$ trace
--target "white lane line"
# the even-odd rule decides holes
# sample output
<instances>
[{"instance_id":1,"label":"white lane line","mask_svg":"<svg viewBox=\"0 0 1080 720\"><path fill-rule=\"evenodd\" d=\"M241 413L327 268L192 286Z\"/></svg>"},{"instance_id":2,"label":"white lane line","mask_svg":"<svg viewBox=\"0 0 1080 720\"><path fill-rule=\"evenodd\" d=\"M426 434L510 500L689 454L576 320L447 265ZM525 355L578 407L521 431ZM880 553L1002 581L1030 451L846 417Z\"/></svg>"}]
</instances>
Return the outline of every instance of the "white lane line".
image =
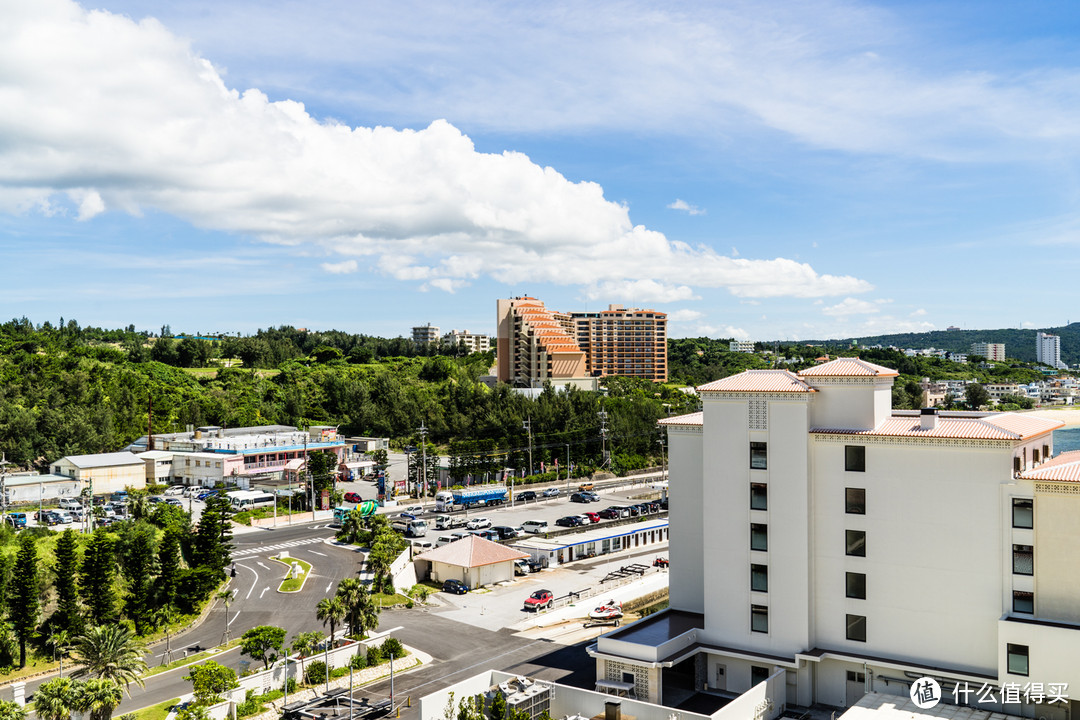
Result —
<instances>
[{"instance_id":1,"label":"white lane line","mask_svg":"<svg viewBox=\"0 0 1080 720\"><path fill-rule=\"evenodd\" d=\"M323 553L313 550L308 549L308 552L324 557L327 557L327 555Z\"/></svg>"},{"instance_id":2,"label":"white lane line","mask_svg":"<svg viewBox=\"0 0 1080 720\"><path fill-rule=\"evenodd\" d=\"M326 588L325 593L329 593L330 590L333 584L332 581L330 584L329 582Z\"/></svg>"},{"instance_id":3,"label":"white lane line","mask_svg":"<svg viewBox=\"0 0 1080 720\"><path fill-rule=\"evenodd\" d=\"M251 586L245 597L245 600L250 598L252 592L255 586L258 581L258 573L254 569L239 563L238 567L251 571L255 575Z\"/></svg>"},{"instance_id":4,"label":"white lane line","mask_svg":"<svg viewBox=\"0 0 1080 720\"><path fill-rule=\"evenodd\" d=\"M231 619L230 623L233 622L235 622L240 613L240 611L237 611L233 618Z\"/></svg>"},{"instance_id":5,"label":"white lane line","mask_svg":"<svg viewBox=\"0 0 1080 720\"><path fill-rule=\"evenodd\" d=\"M264 594L269 590L269 587L265 587L261 592L259 598L261 599Z\"/></svg>"}]
</instances>

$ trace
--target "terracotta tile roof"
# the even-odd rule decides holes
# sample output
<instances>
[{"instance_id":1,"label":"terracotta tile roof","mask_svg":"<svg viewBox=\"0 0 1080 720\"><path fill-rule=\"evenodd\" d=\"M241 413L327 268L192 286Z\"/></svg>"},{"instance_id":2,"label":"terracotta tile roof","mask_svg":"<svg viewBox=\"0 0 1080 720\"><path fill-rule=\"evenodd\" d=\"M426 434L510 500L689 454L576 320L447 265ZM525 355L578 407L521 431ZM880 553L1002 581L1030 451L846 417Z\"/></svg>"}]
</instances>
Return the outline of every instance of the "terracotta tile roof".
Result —
<instances>
[{"instance_id":1,"label":"terracotta tile roof","mask_svg":"<svg viewBox=\"0 0 1080 720\"><path fill-rule=\"evenodd\" d=\"M747 371L702 385L696 389L700 392L813 392L815 391L802 381L794 374L786 370L747 370Z\"/></svg>"},{"instance_id":2,"label":"terracotta tile roof","mask_svg":"<svg viewBox=\"0 0 1080 720\"><path fill-rule=\"evenodd\" d=\"M658 424L662 426L703 426L703 411L693 413L661 419Z\"/></svg>"},{"instance_id":3,"label":"terracotta tile roof","mask_svg":"<svg viewBox=\"0 0 1080 720\"><path fill-rule=\"evenodd\" d=\"M1019 477L1026 480L1042 481L1080 482L1080 450L1064 452L1033 469L1022 472Z\"/></svg>"},{"instance_id":4,"label":"terracotta tile roof","mask_svg":"<svg viewBox=\"0 0 1080 720\"><path fill-rule=\"evenodd\" d=\"M840 358L803 370L798 373L800 377L848 377L863 376L894 377L898 376L898 371L881 366L856 358Z\"/></svg>"},{"instance_id":5,"label":"terracotta tile roof","mask_svg":"<svg viewBox=\"0 0 1080 720\"><path fill-rule=\"evenodd\" d=\"M529 557L529 555L506 546L473 535L469 535L461 539L417 556L421 559L440 562L445 564L471 568Z\"/></svg>"},{"instance_id":6,"label":"terracotta tile roof","mask_svg":"<svg viewBox=\"0 0 1080 720\"><path fill-rule=\"evenodd\" d=\"M935 429L922 430L920 417L904 416L892 416L871 430L832 428L812 428L811 433L879 436L990 440L1024 440L1046 433L1063 426L1061 422L1032 417L1024 418L1011 413L1006 413L982 418L956 417L938 417Z\"/></svg>"}]
</instances>

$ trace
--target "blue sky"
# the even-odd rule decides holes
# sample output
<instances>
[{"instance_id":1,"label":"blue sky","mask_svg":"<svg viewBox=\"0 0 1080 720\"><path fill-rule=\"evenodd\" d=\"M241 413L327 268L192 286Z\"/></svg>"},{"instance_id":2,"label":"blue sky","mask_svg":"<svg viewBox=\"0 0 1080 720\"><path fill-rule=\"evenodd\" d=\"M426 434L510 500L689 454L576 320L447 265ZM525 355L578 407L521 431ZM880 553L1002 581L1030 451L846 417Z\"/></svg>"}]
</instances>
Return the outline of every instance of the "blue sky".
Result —
<instances>
[{"instance_id":1,"label":"blue sky","mask_svg":"<svg viewBox=\"0 0 1080 720\"><path fill-rule=\"evenodd\" d=\"M198 332L244 332L280 324L398 336L417 324L492 332L496 298L528 293L561 310L590 310L616 303L666 310L674 336L804 339L963 327L1048 327L1071 322L1078 268L1080 116L1080 10L1066 2L783 2L397 3L103 0L100 6L57 0L0 2L0 265L0 315L87 324Z\"/></svg>"}]
</instances>

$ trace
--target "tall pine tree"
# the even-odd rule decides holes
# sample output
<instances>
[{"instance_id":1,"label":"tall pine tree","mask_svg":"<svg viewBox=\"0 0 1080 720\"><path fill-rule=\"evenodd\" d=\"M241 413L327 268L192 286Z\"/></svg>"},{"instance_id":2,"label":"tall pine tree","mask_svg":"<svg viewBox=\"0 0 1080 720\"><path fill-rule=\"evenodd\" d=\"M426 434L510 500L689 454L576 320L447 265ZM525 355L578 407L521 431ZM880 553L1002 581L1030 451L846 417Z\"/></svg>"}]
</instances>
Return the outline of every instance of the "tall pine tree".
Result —
<instances>
[{"instance_id":1,"label":"tall pine tree","mask_svg":"<svg viewBox=\"0 0 1080 720\"><path fill-rule=\"evenodd\" d=\"M116 561L113 541L103 528L97 528L89 540L84 551L81 578L81 592L89 611L90 619L94 625L104 625L116 620L117 610L117 601L114 585L116 570Z\"/></svg>"},{"instance_id":2,"label":"tall pine tree","mask_svg":"<svg viewBox=\"0 0 1080 720\"><path fill-rule=\"evenodd\" d=\"M169 608L175 606L176 595L180 571L181 556L180 537L177 531L169 528L165 534L158 551L158 574L155 581L154 592L158 607Z\"/></svg>"},{"instance_id":3,"label":"tall pine tree","mask_svg":"<svg viewBox=\"0 0 1080 720\"><path fill-rule=\"evenodd\" d=\"M9 616L19 643L20 667L26 667L26 644L36 630L40 612L40 604L38 594L39 572L36 539L25 533L20 536L18 552L16 558L9 602Z\"/></svg>"},{"instance_id":4,"label":"tall pine tree","mask_svg":"<svg viewBox=\"0 0 1080 720\"><path fill-rule=\"evenodd\" d=\"M128 617L134 622L136 634L144 636L152 622L151 616L153 607L152 597L155 553L154 540L148 527L137 529L128 547L125 567L128 583L128 593L125 604Z\"/></svg>"},{"instance_id":5,"label":"tall pine tree","mask_svg":"<svg viewBox=\"0 0 1080 720\"><path fill-rule=\"evenodd\" d=\"M231 505L229 499L221 495L208 498L198 524L196 536L194 540L193 559L195 566L211 569L217 576L224 577L225 567L229 564L231 556L231 541L232 533L229 521L231 514Z\"/></svg>"},{"instance_id":6,"label":"tall pine tree","mask_svg":"<svg viewBox=\"0 0 1080 720\"><path fill-rule=\"evenodd\" d=\"M55 550L56 560L56 575L57 607L52 617L52 624L56 630L62 630L74 634L81 630L81 619L79 613L78 572L78 539L76 533L70 529L63 532L58 539Z\"/></svg>"}]
</instances>

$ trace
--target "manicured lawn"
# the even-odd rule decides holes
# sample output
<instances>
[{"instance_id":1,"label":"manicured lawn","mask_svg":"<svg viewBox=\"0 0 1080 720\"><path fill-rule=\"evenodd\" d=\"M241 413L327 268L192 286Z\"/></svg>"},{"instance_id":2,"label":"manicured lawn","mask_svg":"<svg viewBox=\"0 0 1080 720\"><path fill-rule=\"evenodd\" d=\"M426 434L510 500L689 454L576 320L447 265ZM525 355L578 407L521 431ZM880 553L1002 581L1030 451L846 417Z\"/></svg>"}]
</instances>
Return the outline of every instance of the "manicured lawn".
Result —
<instances>
[{"instance_id":1,"label":"manicured lawn","mask_svg":"<svg viewBox=\"0 0 1080 720\"><path fill-rule=\"evenodd\" d=\"M311 564L296 558L291 557L283 559L270 558L286 566L286 568L291 568L293 562L298 563L301 569L301 574L294 578L288 577L282 581L279 586L278 590L282 592L294 592L301 589L307 577L311 570Z\"/></svg>"},{"instance_id":2,"label":"manicured lawn","mask_svg":"<svg viewBox=\"0 0 1080 720\"><path fill-rule=\"evenodd\" d=\"M371 596L381 607L386 607L400 604L404 604L410 601L408 597L399 593L396 593L392 595L388 594L378 593Z\"/></svg>"},{"instance_id":3,"label":"manicured lawn","mask_svg":"<svg viewBox=\"0 0 1080 720\"><path fill-rule=\"evenodd\" d=\"M136 720L165 720L169 713L171 707L177 704L181 698L175 698L156 705L136 711L134 714Z\"/></svg>"},{"instance_id":4,"label":"manicured lawn","mask_svg":"<svg viewBox=\"0 0 1080 720\"><path fill-rule=\"evenodd\" d=\"M142 677L148 677L189 664L199 662L217 654L218 648L215 648L195 654L188 655L185 659L182 651L174 651L173 656L179 658L167 664L150 668ZM227 644L224 649L230 648L239 644L240 639L234 639Z\"/></svg>"}]
</instances>

